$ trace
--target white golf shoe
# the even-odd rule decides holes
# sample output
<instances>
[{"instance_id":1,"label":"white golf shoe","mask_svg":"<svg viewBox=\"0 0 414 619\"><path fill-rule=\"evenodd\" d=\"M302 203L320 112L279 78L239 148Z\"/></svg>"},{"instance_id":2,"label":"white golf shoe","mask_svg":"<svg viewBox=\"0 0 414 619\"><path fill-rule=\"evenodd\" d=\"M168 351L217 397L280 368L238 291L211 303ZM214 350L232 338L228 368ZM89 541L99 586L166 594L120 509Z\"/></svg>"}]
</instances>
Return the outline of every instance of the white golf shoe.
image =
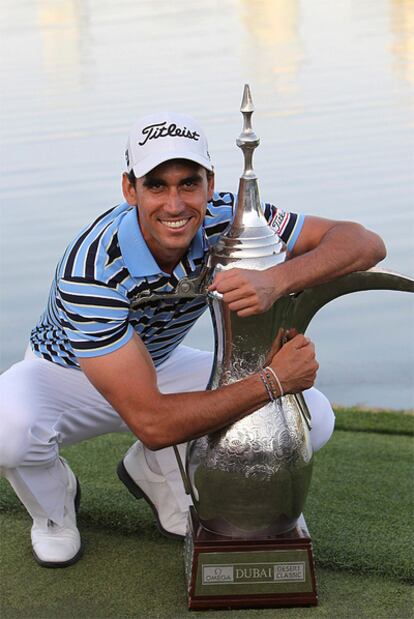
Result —
<instances>
[{"instance_id":1,"label":"white golf shoe","mask_svg":"<svg viewBox=\"0 0 414 619\"><path fill-rule=\"evenodd\" d=\"M119 478L136 498L144 498L152 509L160 532L169 538L183 538L186 533L188 514L188 510L183 511L164 477L151 471L147 463L142 443L138 440L128 451L122 461L118 464L117 473ZM183 492L183 488L179 487L176 492Z\"/></svg>"},{"instance_id":2,"label":"white golf shoe","mask_svg":"<svg viewBox=\"0 0 414 619\"><path fill-rule=\"evenodd\" d=\"M67 473L68 479L67 491L65 500L63 524L61 526L45 518L34 517L31 532L31 538L34 558L42 567L65 567L73 564L81 557L82 551L80 534L76 524L76 512L78 508L80 500L80 489L79 484L74 474L65 461L61 459Z\"/></svg>"}]
</instances>

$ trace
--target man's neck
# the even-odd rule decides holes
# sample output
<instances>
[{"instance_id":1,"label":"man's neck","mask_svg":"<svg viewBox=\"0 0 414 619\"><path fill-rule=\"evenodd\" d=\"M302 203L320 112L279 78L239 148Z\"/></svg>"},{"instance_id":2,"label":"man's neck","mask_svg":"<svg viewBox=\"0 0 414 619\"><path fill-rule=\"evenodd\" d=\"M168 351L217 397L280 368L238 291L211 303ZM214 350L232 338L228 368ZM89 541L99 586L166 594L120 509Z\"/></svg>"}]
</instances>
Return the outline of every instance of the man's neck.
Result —
<instances>
[{"instance_id":1,"label":"man's neck","mask_svg":"<svg viewBox=\"0 0 414 619\"><path fill-rule=\"evenodd\" d=\"M168 252L162 256L157 255L153 253L150 248L151 252L158 265L162 271L167 273L171 275L178 264L179 264L186 252L181 252L177 254L176 252L171 252L171 255L166 255Z\"/></svg>"}]
</instances>

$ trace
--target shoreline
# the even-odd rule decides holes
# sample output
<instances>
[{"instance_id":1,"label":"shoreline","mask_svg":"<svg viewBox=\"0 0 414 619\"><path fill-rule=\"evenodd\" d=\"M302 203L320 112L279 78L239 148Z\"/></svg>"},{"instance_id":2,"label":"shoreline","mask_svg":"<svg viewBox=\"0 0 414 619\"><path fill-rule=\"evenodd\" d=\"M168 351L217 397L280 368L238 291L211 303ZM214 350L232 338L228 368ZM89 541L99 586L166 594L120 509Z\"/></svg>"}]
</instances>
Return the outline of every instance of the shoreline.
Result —
<instances>
[{"instance_id":1,"label":"shoreline","mask_svg":"<svg viewBox=\"0 0 414 619\"><path fill-rule=\"evenodd\" d=\"M414 408L402 409L394 409L388 408L372 407L368 405L361 405L357 404L348 406L344 405L335 402L330 404L335 412L341 412L345 411L358 413L356 412L373 413L380 413L401 414L413 416L414 414Z\"/></svg>"}]
</instances>

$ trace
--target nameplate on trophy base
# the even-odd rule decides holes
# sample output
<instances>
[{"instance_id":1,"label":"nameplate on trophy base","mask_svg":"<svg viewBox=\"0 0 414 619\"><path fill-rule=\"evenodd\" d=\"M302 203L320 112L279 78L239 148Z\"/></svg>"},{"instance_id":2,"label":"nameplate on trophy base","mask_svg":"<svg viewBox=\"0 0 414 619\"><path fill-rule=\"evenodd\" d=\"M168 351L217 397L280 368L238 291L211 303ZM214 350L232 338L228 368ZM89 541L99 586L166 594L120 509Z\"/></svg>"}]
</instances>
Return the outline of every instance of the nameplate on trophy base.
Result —
<instances>
[{"instance_id":1,"label":"nameplate on trophy base","mask_svg":"<svg viewBox=\"0 0 414 619\"><path fill-rule=\"evenodd\" d=\"M255 608L317 605L317 597L315 572L311 540L303 518L294 530L270 539L239 539L226 537L206 531L200 524L195 509L190 507L189 528L185 542L185 558L188 593L188 606L189 610Z\"/></svg>"}]
</instances>

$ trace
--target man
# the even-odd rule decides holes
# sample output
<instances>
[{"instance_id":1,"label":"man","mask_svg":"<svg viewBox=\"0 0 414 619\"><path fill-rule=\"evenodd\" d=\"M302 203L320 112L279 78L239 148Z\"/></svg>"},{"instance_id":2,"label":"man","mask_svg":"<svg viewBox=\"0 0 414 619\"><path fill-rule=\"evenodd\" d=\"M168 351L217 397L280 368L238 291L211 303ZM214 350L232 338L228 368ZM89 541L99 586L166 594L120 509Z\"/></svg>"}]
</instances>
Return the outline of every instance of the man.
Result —
<instances>
[{"instance_id":1,"label":"man","mask_svg":"<svg viewBox=\"0 0 414 619\"><path fill-rule=\"evenodd\" d=\"M156 114L140 120L131 130L126 153L127 167L121 182L126 202L104 213L77 235L59 262L46 309L33 331L27 356L0 377L3 413L0 431L0 467L34 520L31 532L34 557L41 566L60 567L72 564L81 556L81 539L75 520L80 488L67 462L59 457L59 447L109 432L131 430L138 438L119 465L119 476L135 496L145 498L152 508L160 531L173 537L184 536L188 503L170 446L181 443L227 425L261 407L272 396L280 396L280 388L274 384L270 391L260 372L214 391L206 391L212 354L182 346L181 340L206 307L204 299L165 299L136 306L131 301L152 292L173 291L182 277L199 273L209 249L232 220L235 197L232 193L214 193L214 175L203 131L193 119L176 114ZM384 244L376 235L355 224L286 213L269 204L264 205L266 219L288 247L290 260L260 273L237 269L217 274L209 289L222 293L224 302L242 317L264 312L280 297L357 269L367 269L385 256ZM299 334L272 355L269 364L286 394L304 390L313 417L312 442L316 450L328 440L333 430L333 413L325 398L312 387L318 366L311 341Z\"/></svg>"}]
</instances>

